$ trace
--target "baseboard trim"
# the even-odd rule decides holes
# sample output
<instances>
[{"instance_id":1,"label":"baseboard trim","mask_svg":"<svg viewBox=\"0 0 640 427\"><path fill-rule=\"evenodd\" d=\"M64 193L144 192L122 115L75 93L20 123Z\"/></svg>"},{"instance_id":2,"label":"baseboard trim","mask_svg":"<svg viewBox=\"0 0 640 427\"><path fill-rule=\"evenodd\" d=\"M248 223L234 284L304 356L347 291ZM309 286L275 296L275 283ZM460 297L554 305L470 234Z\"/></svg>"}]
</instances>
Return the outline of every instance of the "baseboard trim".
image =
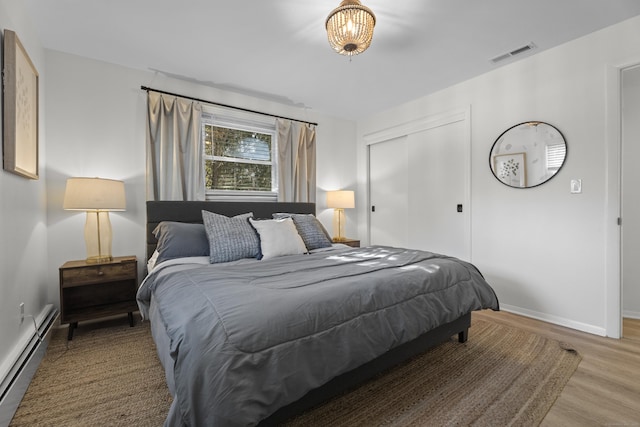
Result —
<instances>
[{"instance_id":1,"label":"baseboard trim","mask_svg":"<svg viewBox=\"0 0 640 427\"><path fill-rule=\"evenodd\" d=\"M600 336L606 336L606 328L583 323L560 317L551 315L544 313L500 303L500 310L528 317L577 330Z\"/></svg>"},{"instance_id":2,"label":"baseboard trim","mask_svg":"<svg viewBox=\"0 0 640 427\"><path fill-rule=\"evenodd\" d=\"M36 333L35 328L32 336L22 352L5 377L0 383L0 426L8 426L24 395L34 374L43 358L51 336L52 328L57 320L58 316L58 310L53 307L53 305L49 305L45 309Z\"/></svg>"},{"instance_id":3,"label":"baseboard trim","mask_svg":"<svg viewBox=\"0 0 640 427\"><path fill-rule=\"evenodd\" d=\"M640 319L640 312L636 311L625 310L624 312L623 310L623 317L625 318L636 319Z\"/></svg>"}]
</instances>

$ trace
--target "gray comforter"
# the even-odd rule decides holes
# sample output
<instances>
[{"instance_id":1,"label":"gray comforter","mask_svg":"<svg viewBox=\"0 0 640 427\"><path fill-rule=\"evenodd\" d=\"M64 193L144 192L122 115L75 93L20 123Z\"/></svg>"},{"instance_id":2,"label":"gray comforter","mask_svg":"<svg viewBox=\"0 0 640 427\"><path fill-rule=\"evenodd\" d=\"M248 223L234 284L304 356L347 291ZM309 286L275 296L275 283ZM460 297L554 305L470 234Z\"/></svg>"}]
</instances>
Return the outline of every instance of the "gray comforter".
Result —
<instances>
[{"instance_id":1,"label":"gray comforter","mask_svg":"<svg viewBox=\"0 0 640 427\"><path fill-rule=\"evenodd\" d=\"M256 424L279 408L300 398L310 390L444 323L452 321L473 310L499 307L494 292L474 266L460 260L427 252L386 247L371 247L283 257L231 266L178 266L159 269L146 278L138 293L141 311L146 314L152 296L168 334L174 368L176 417L185 426L243 426Z\"/></svg>"}]
</instances>

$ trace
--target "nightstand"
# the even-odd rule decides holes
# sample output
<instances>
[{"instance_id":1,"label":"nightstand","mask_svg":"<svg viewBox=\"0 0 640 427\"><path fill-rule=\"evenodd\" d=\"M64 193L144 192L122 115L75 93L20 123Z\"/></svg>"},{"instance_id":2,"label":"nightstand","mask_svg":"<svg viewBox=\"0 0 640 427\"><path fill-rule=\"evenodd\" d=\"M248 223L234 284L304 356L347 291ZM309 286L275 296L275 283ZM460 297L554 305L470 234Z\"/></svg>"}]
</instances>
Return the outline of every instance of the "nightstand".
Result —
<instances>
[{"instance_id":1,"label":"nightstand","mask_svg":"<svg viewBox=\"0 0 640 427\"><path fill-rule=\"evenodd\" d=\"M351 247L358 248L360 247L360 240L358 240L347 238L343 238L345 239L339 240L334 239L332 243L339 243L344 244Z\"/></svg>"},{"instance_id":2,"label":"nightstand","mask_svg":"<svg viewBox=\"0 0 640 427\"><path fill-rule=\"evenodd\" d=\"M72 261L67 262L59 268L61 323L69 323L68 340L72 340L74 331L80 321L128 313L130 326L134 326L133 312L137 310L136 295L138 285L137 260L135 256L127 256L123 257L114 257L112 261L100 263L88 263L84 260Z\"/></svg>"}]
</instances>

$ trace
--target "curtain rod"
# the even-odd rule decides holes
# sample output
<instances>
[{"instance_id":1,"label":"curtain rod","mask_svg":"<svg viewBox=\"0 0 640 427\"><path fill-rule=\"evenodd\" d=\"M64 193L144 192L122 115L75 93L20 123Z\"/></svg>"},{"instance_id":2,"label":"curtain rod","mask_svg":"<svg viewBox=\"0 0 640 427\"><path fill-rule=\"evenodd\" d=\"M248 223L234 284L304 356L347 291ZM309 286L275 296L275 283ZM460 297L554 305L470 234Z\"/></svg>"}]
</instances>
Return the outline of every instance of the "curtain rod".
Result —
<instances>
[{"instance_id":1,"label":"curtain rod","mask_svg":"<svg viewBox=\"0 0 640 427\"><path fill-rule=\"evenodd\" d=\"M218 106L242 111L247 112L289 120L295 121L312 125L316 126L319 124L315 123L291 118L272 114L249 109L229 105L206 100L174 93L166 91L150 88L145 86L141 86L141 90L150 91L163 94L179 97L209 104Z\"/></svg>"}]
</instances>

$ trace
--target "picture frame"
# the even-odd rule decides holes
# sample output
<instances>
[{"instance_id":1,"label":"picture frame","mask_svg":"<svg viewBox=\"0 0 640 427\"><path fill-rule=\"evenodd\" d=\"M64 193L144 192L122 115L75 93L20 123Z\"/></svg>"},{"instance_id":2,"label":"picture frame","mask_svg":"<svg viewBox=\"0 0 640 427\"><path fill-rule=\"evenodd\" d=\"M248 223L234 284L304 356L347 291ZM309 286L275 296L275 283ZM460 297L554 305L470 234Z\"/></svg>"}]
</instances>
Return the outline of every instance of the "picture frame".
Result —
<instances>
[{"instance_id":1,"label":"picture frame","mask_svg":"<svg viewBox=\"0 0 640 427\"><path fill-rule=\"evenodd\" d=\"M495 155L494 158L494 175L502 182L512 187L525 188L527 184L526 161L526 153L522 152L520 153L515 153Z\"/></svg>"},{"instance_id":2,"label":"picture frame","mask_svg":"<svg viewBox=\"0 0 640 427\"><path fill-rule=\"evenodd\" d=\"M29 179L39 180L39 74L15 32L4 29L3 56L3 168L7 171Z\"/></svg>"}]
</instances>

